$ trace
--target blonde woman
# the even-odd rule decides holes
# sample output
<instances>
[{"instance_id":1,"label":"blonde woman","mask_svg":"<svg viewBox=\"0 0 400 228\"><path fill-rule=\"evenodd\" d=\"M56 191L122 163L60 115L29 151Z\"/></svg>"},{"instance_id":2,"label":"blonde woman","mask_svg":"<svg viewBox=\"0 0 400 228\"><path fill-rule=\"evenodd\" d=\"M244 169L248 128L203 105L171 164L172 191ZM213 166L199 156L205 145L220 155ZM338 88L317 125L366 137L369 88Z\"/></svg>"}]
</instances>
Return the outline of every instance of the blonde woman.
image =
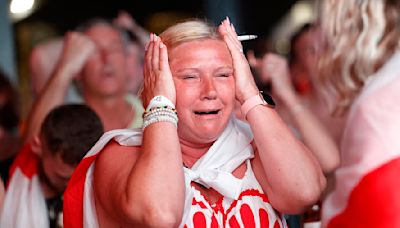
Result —
<instances>
[{"instance_id":1,"label":"blonde woman","mask_svg":"<svg viewBox=\"0 0 400 228\"><path fill-rule=\"evenodd\" d=\"M262 101L240 43L228 19L216 29L201 21L190 21L172 26L159 36L152 34L146 51L145 62L143 99L147 110L144 116L144 131L120 130L107 133L89 153L72 179L65 195L64 214L66 227L191 227L286 227L281 213L298 213L317 200L325 185L325 179L317 161L306 147L295 137L273 109ZM249 125L234 118L233 113L236 98L240 102Z\"/></svg>"},{"instance_id":2,"label":"blonde woman","mask_svg":"<svg viewBox=\"0 0 400 228\"><path fill-rule=\"evenodd\" d=\"M399 1L393 0L329 0L323 2L321 14L321 23L324 34L326 34L327 48L321 62L321 68L324 81L328 83L336 93L338 100L335 110L337 114L347 115L347 121L341 142L341 165L336 172L336 187L327 197L323 205L323 227L400 227L400 218L397 214L400 209L400 201L398 176L400 172L400 107L398 103L400 99L400 54L399 50L400 32L400 14Z\"/></svg>"}]
</instances>

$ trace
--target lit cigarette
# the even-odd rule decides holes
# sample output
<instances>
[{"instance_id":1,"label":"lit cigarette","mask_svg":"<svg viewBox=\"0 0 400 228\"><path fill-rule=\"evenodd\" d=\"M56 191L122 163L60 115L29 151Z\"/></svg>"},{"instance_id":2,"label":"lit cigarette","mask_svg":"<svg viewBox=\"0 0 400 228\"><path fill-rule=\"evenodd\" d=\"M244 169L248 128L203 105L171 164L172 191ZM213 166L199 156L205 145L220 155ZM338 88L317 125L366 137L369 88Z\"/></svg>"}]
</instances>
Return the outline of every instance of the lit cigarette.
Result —
<instances>
[{"instance_id":1,"label":"lit cigarette","mask_svg":"<svg viewBox=\"0 0 400 228\"><path fill-rule=\"evenodd\" d=\"M257 35L239 35L238 38L239 41L252 40L257 38Z\"/></svg>"}]
</instances>

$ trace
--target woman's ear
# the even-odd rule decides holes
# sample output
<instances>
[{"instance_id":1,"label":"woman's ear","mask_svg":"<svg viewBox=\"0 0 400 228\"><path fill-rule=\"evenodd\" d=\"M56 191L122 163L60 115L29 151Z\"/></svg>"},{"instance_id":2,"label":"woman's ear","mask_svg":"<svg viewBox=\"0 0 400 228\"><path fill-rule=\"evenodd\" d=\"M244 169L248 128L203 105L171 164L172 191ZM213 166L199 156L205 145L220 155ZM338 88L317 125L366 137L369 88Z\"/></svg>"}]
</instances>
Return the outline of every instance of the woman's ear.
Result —
<instances>
[{"instance_id":1,"label":"woman's ear","mask_svg":"<svg viewBox=\"0 0 400 228\"><path fill-rule=\"evenodd\" d=\"M41 156L42 152L42 142L39 136L34 136L31 143L31 148L33 152L34 153L40 156Z\"/></svg>"}]
</instances>

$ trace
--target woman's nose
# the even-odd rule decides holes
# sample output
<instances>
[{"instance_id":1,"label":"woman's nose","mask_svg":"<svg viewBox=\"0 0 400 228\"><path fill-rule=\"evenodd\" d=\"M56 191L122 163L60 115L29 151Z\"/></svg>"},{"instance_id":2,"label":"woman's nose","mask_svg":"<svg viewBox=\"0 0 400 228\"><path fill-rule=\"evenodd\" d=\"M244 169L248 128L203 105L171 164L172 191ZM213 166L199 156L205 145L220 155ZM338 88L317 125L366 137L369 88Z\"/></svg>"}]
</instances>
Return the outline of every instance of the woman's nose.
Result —
<instances>
[{"instance_id":1,"label":"woman's nose","mask_svg":"<svg viewBox=\"0 0 400 228\"><path fill-rule=\"evenodd\" d=\"M202 99L215 99L217 97L217 93L213 80L208 78L203 80L202 81Z\"/></svg>"}]
</instances>

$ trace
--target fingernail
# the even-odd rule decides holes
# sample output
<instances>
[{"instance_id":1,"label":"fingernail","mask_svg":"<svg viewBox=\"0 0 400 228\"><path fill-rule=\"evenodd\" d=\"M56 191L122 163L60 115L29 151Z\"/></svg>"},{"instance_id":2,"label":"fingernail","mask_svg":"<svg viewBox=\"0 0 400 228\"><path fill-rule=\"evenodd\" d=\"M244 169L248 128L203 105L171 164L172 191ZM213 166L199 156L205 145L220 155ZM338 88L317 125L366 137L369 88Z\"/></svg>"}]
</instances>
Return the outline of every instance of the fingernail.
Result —
<instances>
[{"instance_id":1,"label":"fingernail","mask_svg":"<svg viewBox=\"0 0 400 228\"><path fill-rule=\"evenodd\" d=\"M165 46L166 45L161 42L160 45L160 49L164 48Z\"/></svg>"},{"instance_id":2,"label":"fingernail","mask_svg":"<svg viewBox=\"0 0 400 228\"><path fill-rule=\"evenodd\" d=\"M153 33L150 33L150 42L153 41Z\"/></svg>"},{"instance_id":3,"label":"fingernail","mask_svg":"<svg viewBox=\"0 0 400 228\"><path fill-rule=\"evenodd\" d=\"M230 21L228 16L226 16L226 19L229 24L230 24Z\"/></svg>"}]
</instances>

